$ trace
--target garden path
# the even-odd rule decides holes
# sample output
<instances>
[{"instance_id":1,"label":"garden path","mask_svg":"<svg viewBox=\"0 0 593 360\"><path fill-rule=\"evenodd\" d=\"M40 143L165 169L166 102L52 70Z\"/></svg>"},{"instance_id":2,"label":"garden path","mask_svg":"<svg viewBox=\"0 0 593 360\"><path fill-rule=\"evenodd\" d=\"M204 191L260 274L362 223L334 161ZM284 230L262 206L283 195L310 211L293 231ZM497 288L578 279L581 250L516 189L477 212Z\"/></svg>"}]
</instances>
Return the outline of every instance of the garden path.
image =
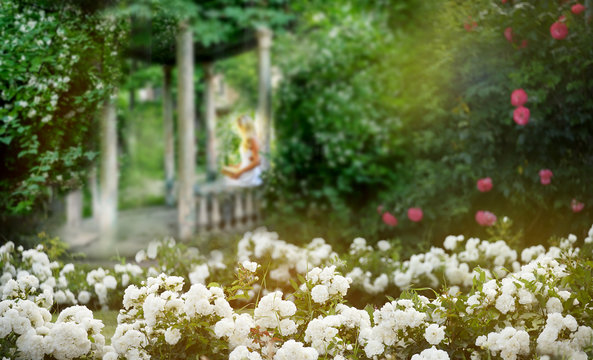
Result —
<instances>
[{"instance_id":1,"label":"garden path","mask_svg":"<svg viewBox=\"0 0 593 360\"><path fill-rule=\"evenodd\" d=\"M177 211L176 207L160 206L152 206L119 211L116 227L116 249L112 252L122 256L132 256L139 250L146 247L152 240L160 240L168 236L177 236ZM75 228L64 226L57 230L58 236L70 245L71 251L84 253L89 257L101 257L96 248L99 241L99 224L94 218L87 218L82 220L81 225Z\"/></svg>"}]
</instances>

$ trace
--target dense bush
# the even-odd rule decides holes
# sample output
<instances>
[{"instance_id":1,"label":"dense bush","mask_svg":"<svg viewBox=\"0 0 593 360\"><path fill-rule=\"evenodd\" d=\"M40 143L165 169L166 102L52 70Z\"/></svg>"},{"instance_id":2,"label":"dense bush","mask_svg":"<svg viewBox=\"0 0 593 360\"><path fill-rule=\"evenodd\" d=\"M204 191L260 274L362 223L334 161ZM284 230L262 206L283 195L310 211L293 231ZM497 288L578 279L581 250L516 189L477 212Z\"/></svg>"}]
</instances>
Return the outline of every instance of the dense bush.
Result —
<instances>
[{"instance_id":1,"label":"dense bush","mask_svg":"<svg viewBox=\"0 0 593 360\"><path fill-rule=\"evenodd\" d=\"M135 256L138 262L152 261L146 273L136 264L119 264L111 268L97 269L74 281L63 279L78 271L76 267L49 260L61 252L60 247L42 245L36 249L17 248L10 242L0 248L0 356L19 359L73 359L77 358L130 359L193 359L202 355L212 359L314 359L331 357L339 359L372 359L378 356L396 359L527 359L566 356L572 359L586 359L593 352L593 316L591 283L593 231L593 226L583 240L571 235L548 247L540 246L521 249L520 255L498 236L490 240L466 239L463 235L446 237L442 247L400 261L390 242L380 242L376 252L361 237L354 240L349 254L339 256L319 237L303 248L280 240L277 234L261 229L246 233L237 245L237 253L232 265L221 263L219 255L200 257L169 240L151 244ZM101 333L102 324L86 306L65 307L53 322L49 311L61 297L59 287L74 290L91 285L98 296L119 294L119 301L103 304L119 310L117 328L109 344ZM73 301L95 308L99 304L87 301L94 295L81 293ZM370 286L358 275L372 272L380 280ZM423 295L429 286L435 288ZM124 277L136 273L134 279Z\"/></svg>"},{"instance_id":2,"label":"dense bush","mask_svg":"<svg viewBox=\"0 0 593 360\"><path fill-rule=\"evenodd\" d=\"M329 238L351 236L353 227L371 238L391 237L432 239L465 229L484 235L473 219L477 210L488 210L499 216L508 215L524 230L525 240L541 238L543 233L582 232L590 212L592 159L588 149L592 140L591 101L591 31L585 23L584 15L570 12L573 2L510 1L505 3L488 1L432 1L418 7L412 24L384 22L379 14L368 12L303 35L310 43L308 60L285 65L286 81L278 93L276 162L269 179L269 206L275 210L275 225L304 230L299 221L304 215L314 218ZM526 90L531 117L524 127L513 122L512 92L520 88ZM568 36L562 41L551 37L550 28L562 14L569 29ZM400 219L395 231L383 224L374 209L379 205ZM412 207L421 207L424 217L419 224L406 220L406 211ZM490 176L494 186L489 193L481 193L476 188L476 180ZM550 185L542 186L538 174L541 169L552 169L553 177ZM579 214L571 211L572 198L586 205ZM512 43L503 35L509 26L512 30Z\"/></svg>"},{"instance_id":3,"label":"dense bush","mask_svg":"<svg viewBox=\"0 0 593 360\"><path fill-rule=\"evenodd\" d=\"M0 52L2 56L0 63L0 151L2 155L2 177L0 181L1 213L27 213L46 198L42 196L51 193L51 189L65 189L80 185L84 169L96 155L96 143L91 135L97 131L95 118L98 106L110 94L119 74L118 53L123 38L122 23L98 15L86 6L47 1L37 2L3 1L0 7Z\"/></svg>"}]
</instances>

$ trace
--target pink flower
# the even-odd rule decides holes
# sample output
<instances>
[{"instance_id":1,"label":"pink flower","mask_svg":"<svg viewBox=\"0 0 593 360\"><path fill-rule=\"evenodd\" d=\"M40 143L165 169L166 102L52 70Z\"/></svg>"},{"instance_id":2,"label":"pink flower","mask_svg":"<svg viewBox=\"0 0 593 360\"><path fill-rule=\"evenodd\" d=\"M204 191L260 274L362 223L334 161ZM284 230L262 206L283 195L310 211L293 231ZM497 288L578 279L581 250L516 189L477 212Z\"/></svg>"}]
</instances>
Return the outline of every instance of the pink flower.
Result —
<instances>
[{"instance_id":1,"label":"pink flower","mask_svg":"<svg viewBox=\"0 0 593 360\"><path fill-rule=\"evenodd\" d=\"M583 210L584 206L584 203L580 202L579 203L576 199L572 199L571 204L572 211L575 213L577 213Z\"/></svg>"},{"instance_id":2,"label":"pink flower","mask_svg":"<svg viewBox=\"0 0 593 360\"><path fill-rule=\"evenodd\" d=\"M469 32L470 32L476 28L477 28L477 22L475 21L470 22L472 23L465 23L464 26L465 30Z\"/></svg>"},{"instance_id":3,"label":"pink flower","mask_svg":"<svg viewBox=\"0 0 593 360\"><path fill-rule=\"evenodd\" d=\"M573 14L577 15L585 11L586 9L587 8L583 5L579 3L577 3L571 7L571 10Z\"/></svg>"},{"instance_id":4,"label":"pink flower","mask_svg":"<svg viewBox=\"0 0 593 360\"><path fill-rule=\"evenodd\" d=\"M565 22L566 20L566 16L562 15L560 17L559 15L558 21L561 22Z\"/></svg>"},{"instance_id":5,"label":"pink flower","mask_svg":"<svg viewBox=\"0 0 593 360\"><path fill-rule=\"evenodd\" d=\"M493 180L489 177L487 177L485 178L479 179L477 182L477 189L481 192L487 192L491 190L493 186L492 181Z\"/></svg>"},{"instance_id":6,"label":"pink flower","mask_svg":"<svg viewBox=\"0 0 593 360\"><path fill-rule=\"evenodd\" d=\"M547 169L542 169L539 171L540 181L542 185L547 185L551 183L551 178L553 177L553 173L551 170Z\"/></svg>"},{"instance_id":7,"label":"pink flower","mask_svg":"<svg viewBox=\"0 0 593 360\"><path fill-rule=\"evenodd\" d=\"M408 210L408 217L411 221L416 222L417 222L421 221L423 217L423 213L421 209L422 208L411 208L409 209Z\"/></svg>"},{"instance_id":8,"label":"pink flower","mask_svg":"<svg viewBox=\"0 0 593 360\"><path fill-rule=\"evenodd\" d=\"M529 121L530 116L530 112L529 109L523 106L519 106L514 110L513 115L513 119L518 125L525 126Z\"/></svg>"},{"instance_id":9,"label":"pink flower","mask_svg":"<svg viewBox=\"0 0 593 360\"><path fill-rule=\"evenodd\" d=\"M568 34L568 29L566 25L564 23L560 22L556 22L552 24L550 28L550 32L552 37L558 40L561 40L565 38Z\"/></svg>"},{"instance_id":10,"label":"pink flower","mask_svg":"<svg viewBox=\"0 0 593 360\"><path fill-rule=\"evenodd\" d=\"M475 216L475 219L478 224L482 226L490 226L494 225L497 220L497 217L492 213L488 211L484 211L480 210L479 212L478 210Z\"/></svg>"},{"instance_id":11,"label":"pink flower","mask_svg":"<svg viewBox=\"0 0 593 360\"><path fill-rule=\"evenodd\" d=\"M513 91L511 95L511 104L516 107L521 106L522 106L527 102L528 98L528 97L525 91L521 88Z\"/></svg>"},{"instance_id":12,"label":"pink flower","mask_svg":"<svg viewBox=\"0 0 593 360\"><path fill-rule=\"evenodd\" d=\"M377 212L380 216L383 212L383 205L379 205L377 208Z\"/></svg>"},{"instance_id":13,"label":"pink flower","mask_svg":"<svg viewBox=\"0 0 593 360\"><path fill-rule=\"evenodd\" d=\"M507 27L504 31L504 35L506 39L510 42L514 41L513 40L513 36L512 29L511 27Z\"/></svg>"},{"instance_id":14,"label":"pink flower","mask_svg":"<svg viewBox=\"0 0 593 360\"><path fill-rule=\"evenodd\" d=\"M389 226L396 226L398 223L397 218L390 213L389 212L385 212L382 216L382 218L383 222Z\"/></svg>"}]
</instances>

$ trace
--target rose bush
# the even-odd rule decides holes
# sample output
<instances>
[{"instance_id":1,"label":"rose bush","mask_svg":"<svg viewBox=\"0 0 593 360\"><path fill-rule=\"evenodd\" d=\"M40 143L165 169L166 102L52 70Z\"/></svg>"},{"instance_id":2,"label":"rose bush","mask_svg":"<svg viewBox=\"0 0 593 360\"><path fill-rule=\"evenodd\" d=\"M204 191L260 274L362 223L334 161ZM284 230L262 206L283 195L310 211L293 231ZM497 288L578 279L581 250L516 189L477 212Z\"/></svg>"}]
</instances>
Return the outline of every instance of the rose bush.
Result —
<instances>
[{"instance_id":1,"label":"rose bush","mask_svg":"<svg viewBox=\"0 0 593 360\"><path fill-rule=\"evenodd\" d=\"M378 356L398 359L461 358L484 359L511 359L561 355L583 360L593 354L593 293L590 273L593 269L593 230L592 226L582 241L572 234L547 248L541 245L516 251L500 238L494 240L467 239L463 236L448 236L442 246L402 261L394 260L395 248L387 241L378 242L376 251L361 238L353 240L350 253L339 258L323 240L317 238L307 246L299 247L280 240L277 234L261 229L246 233L239 242L234 283L186 284L183 276L161 273L126 287L115 333L108 346L100 332L103 324L85 306L66 307L53 323L48 309L52 309L51 287L44 286L47 297L34 295L40 279L27 273L29 257L34 257L44 264L34 272L47 282L52 265L42 248L21 251L25 260L15 266L13 244L9 243L0 248L3 269L0 308L0 355L11 358L42 359L104 358L110 360L131 358L154 359L181 359L204 355L212 359L315 359L329 356L339 359L372 359ZM376 302L376 306L350 305L361 293ZM111 269L98 270L88 277L98 284L101 272L109 273ZM139 257L159 254L153 246L139 253ZM434 291L422 295L415 287L432 287ZM385 303L381 293L397 296ZM168 239L156 248L172 246ZM101 283L113 283L106 274ZM375 273L365 278L367 272L372 268Z\"/></svg>"}]
</instances>

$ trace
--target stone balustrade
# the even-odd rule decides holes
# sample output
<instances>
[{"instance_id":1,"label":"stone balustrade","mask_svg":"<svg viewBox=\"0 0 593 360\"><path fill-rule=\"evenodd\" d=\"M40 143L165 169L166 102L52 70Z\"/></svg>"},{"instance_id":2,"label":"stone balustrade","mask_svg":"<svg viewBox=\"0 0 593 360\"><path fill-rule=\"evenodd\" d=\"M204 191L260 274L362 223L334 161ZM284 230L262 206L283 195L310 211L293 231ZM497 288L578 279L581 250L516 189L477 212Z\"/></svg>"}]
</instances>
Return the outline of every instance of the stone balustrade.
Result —
<instances>
[{"instance_id":1,"label":"stone balustrade","mask_svg":"<svg viewBox=\"0 0 593 360\"><path fill-rule=\"evenodd\" d=\"M197 231L202 233L229 232L241 231L251 228L259 223L261 216L260 202L261 188L255 187L246 188L234 187L225 187L204 185L196 188Z\"/></svg>"}]
</instances>

